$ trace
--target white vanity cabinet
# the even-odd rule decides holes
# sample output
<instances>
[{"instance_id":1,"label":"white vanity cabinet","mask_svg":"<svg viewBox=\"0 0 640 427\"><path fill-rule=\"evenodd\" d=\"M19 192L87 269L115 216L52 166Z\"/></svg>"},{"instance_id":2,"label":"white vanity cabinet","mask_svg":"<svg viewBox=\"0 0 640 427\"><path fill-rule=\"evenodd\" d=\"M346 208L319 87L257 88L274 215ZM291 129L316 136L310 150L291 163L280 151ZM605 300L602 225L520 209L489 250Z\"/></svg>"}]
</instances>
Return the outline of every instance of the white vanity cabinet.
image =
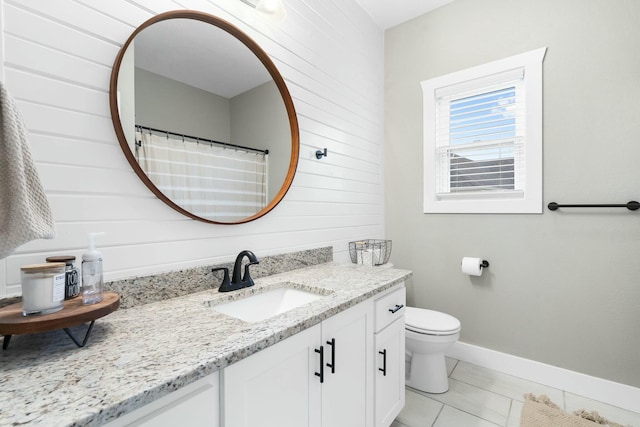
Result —
<instances>
[{"instance_id":1,"label":"white vanity cabinet","mask_svg":"<svg viewBox=\"0 0 640 427\"><path fill-rule=\"evenodd\" d=\"M364 427L372 425L373 410L372 412L373 391L370 385L372 380L371 376L373 337L373 318L372 301L368 300L322 322L322 344L325 355L324 380L321 387L322 395L322 427Z\"/></svg>"},{"instance_id":2,"label":"white vanity cabinet","mask_svg":"<svg viewBox=\"0 0 640 427\"><path fill-rule=\"evenodd\" d=\"M373 315L372 300L367 300L287 339L225 368L222 375L223 426L228 427L343 427L364 427L372 425L372 395L367 386L371 383L371 355L373 348Z\"/></svg>"},{"instance_id":3,"label":"white vanity cabinet","mask_svg":"<svg viewBox=\"0 0 640 427\"><path fill-rule=\"evenodd\" d=\"M404 317L406 301L406 289L402 288L397 288L375 300L375 361L374 365L375 421L375 427L389 427L405 405L405 324Z\"/></svg>"},{"instance_id":4,"label":"white vanity cabinet","mask_svg":"<svg viewBox=\"0 0 640 427\"><path fill-rule=\"evenodd\" d=\"M402 284L335 315L276 344L253 354L205 378L176 391L109 423L107 427L138 426L162 426L254 427L389 427L404 405L404 347L405 343L404 322L405 288Z\"/></svg>"},{"instance_id":5,"label":"white vanity cabinet","mask_svg":"<svg viewBox=\"0 0 640 427\"><path fill-rule=\"evenodd\" d=\"M320 346L321 325L316 325L227 367L222 371L221 386L223 393L223 426L228 427L274 426L289 427L300 427L307 426L320 427L320 382L314 374L318 369L319 357L314 350Z\"/></svg>"},{"instance_id":6,"label":"white vanity cabinet","mask_svg":"<svg viewBox=\"0 0 640 427\"><path fill-rule=\"evenodd\" d=\"M173 427L182 425L192 427L220 427L219 382L219 372L215 373L184 387L115 420L106 424L105 427Z\"/></svg>"}]
</instances>

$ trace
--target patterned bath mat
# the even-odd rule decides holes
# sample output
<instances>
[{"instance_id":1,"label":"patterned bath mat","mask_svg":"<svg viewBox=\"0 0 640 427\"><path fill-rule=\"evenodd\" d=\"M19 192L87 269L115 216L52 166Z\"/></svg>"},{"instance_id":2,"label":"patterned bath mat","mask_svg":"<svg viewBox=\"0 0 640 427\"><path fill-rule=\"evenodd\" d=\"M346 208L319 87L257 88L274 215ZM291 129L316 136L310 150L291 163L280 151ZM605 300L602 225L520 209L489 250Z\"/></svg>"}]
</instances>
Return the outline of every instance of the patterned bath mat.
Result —
<instances>
[{"instance_id":1,"label":"patterned bath mat","mask_svg":"<svg viewBox=\"0 0 640 427\"><path fill-rule=\"evenodd\" d=\"M594 427L598 426L621 427L626 427L601 417L596 411L589 412L584 410L568 413L563 411L544 394L538 397L532 394L526 394L521 417L520 427Z\"/></svg>"}]
</instances>

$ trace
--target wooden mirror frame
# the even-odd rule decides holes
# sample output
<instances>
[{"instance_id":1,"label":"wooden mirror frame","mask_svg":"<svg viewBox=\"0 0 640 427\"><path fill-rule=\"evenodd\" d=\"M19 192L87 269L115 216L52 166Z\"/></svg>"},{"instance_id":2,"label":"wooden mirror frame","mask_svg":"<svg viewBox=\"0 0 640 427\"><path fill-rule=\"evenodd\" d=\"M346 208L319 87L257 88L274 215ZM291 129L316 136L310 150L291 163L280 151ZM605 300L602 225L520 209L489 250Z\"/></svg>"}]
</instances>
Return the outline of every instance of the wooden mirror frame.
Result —
<instances>
[{"instance_id":1,"label":"wooden mirror frame","mask_svg":"<svg viewBox=\"0 0 640 427\"><path fill-rule=\"evenodd\" d=\"M153 17L146 21L137 28L127 40L118 53L112 70L110 84L110 110L115 131L121 147L128 161L138 176L151 191L161 200L173 209L190 218L207 223L220 224L240 224L255 220L265 215L273 209L284 197L291 185L296 172L299 154L299 130L297 117L291 96L283 79L276 67L267 54L245 33L227 21L203 12L187 10L177 10L163 13ZM127 141L122 125L118 109L117 91L120 68L125 53L137 34L146 28L160 21L179 18L198 20L216 26L234 37L251 50L265 67L273 79L283 99L289 121L291 134L291 152L288 172L280 189L273 199L262 209L253 215L234 222L226 222L216 221L198 216L188 211L175 203L157 188L139 165Z\"/></svg>"}]
</instances>

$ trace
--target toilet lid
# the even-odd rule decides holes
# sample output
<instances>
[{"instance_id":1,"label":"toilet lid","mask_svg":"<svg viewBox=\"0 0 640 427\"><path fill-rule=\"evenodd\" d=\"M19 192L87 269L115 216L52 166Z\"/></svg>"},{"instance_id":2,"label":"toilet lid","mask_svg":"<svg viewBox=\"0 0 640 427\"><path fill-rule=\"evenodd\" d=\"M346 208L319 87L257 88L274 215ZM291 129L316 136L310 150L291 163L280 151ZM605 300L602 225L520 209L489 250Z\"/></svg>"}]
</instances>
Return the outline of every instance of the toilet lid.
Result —
<instances>
[{"instance_id":1,"label":"toilet lid","mask_svg":"<svg viewBox=\"0 0 640 427\"><path fill-rule=\"evenodd\" d=\"M459 320L450 315L436 311L412 307L406 307L405 319L406 328L414 332L428 334L437 335L454 334L459 332L461 325Z\"/></svg>"}]
</instances>

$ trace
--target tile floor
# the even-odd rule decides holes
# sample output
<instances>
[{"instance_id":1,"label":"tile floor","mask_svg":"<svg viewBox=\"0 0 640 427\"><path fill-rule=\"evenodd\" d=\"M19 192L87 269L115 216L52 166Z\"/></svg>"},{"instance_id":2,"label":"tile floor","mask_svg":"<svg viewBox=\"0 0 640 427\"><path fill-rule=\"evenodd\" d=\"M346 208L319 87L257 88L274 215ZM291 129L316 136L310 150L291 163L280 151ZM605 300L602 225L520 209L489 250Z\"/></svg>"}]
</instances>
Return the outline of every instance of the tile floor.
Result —
<instances>
[{"instance_id":1,"label":"tile floor","mask_svg":"<svg viewBox=\"0 0 640 427\"><path fill-rule=\"evenodd\" d=\"M404 408L391 427L519 427L524 393L532 393L536 395L546 394L554 402L564 410L571 411L582 409L595 410L601 415L620 424L635 427L640 427L640 414L619 408L567 392L464 362L447 358L447 367L449 374L449 391L442 394L428 394L406 387L406 402Z\"/></svg>"}]
</instances>

